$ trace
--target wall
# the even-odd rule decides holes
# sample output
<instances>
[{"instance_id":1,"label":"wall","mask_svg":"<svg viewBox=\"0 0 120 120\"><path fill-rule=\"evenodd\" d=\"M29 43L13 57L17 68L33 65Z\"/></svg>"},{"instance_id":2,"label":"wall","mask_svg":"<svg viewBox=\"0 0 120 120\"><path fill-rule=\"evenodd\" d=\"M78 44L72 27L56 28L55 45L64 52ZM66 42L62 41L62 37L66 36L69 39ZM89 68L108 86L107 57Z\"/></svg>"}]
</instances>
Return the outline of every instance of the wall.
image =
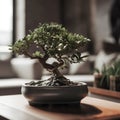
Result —
<instances>
[{"instance_id":1,"label":"wall","mask_svg":"<svg viewBox=\"0 0 120 120\"><path fill-rule=\"evenodd\" d=\"M29 30L33 30L36 26L37 27L40 22L42 23L45 22L58 22L58 23L60 22L60 18L59 11L60 11L59 6L59 0L52 0L48 1L44 0L26 0L26 32L27 34Z\"/></svg>"},{"instance_id":2,"label":"wall","mask_svg":"<svg viewBox=\"0 0 120 120\"><path fill-rule=\"evenodd\" d=\"M109 17L111 5L113 1L114 0L96 0L96 9L94 18L95 20L95 36L96 38L95 45L96 43L95 48L96 53L100 51L102 48L102 42L109 37L111 37L110 34L111 30L110 29L110 25L109 21L110 23L109 19L110 15Z\"/></svg>"}]
</instances>

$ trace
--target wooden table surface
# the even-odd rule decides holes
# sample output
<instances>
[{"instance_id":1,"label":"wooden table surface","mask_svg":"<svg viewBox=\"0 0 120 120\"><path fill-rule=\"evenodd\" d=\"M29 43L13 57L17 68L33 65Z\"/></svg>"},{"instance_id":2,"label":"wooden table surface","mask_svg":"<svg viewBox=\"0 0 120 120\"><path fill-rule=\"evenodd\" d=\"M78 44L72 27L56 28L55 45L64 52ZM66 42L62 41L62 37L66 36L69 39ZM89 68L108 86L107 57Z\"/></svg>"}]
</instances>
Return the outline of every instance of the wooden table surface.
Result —
<instances>
[{"instance_id":1,"label":"wooden table surface","mask_svg":"<svg viewBox=\"0 0 120 120\"><path fill-rule=\"evenodd\" d=\"M21 95L11 95L7 96L1 96L0 99L0 116L2 116L7 119L18 120L96 120L119 120L120 118L120 104L118 103L113 102L105 100L95 98L91 97L88 96L83 99L82 98L81 104L57 105L43 105L36 107L30 106L25 98Z\"/></svg>"}]
</instances>

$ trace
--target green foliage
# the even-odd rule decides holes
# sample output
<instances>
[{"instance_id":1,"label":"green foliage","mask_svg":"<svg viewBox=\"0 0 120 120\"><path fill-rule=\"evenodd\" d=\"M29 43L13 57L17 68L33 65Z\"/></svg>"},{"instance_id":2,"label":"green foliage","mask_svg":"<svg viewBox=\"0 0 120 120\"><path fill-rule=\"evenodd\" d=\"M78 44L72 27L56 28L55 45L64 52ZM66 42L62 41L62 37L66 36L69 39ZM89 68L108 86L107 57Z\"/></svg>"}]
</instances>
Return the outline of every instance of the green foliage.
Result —
<instances>
[{"instance_id":1,"label":"green foliage","mask_svg":"<svg viewBox=\"0 0 120 120\"><path fill-rule=\"evenodd\" d=\"M58 61L62 61L61 60L65 62L76 63L82 61L84 57L88 57L86 56L82 56L81 53L80 48L82 48L87 45L87 44L90 40L83 36L75 33L74 34L68 31L66 28L59 24L55 23L49 23L51 24L44 23L46 24L40 24L37 28L36 27L32 33L32 31L22 39L15 42L15 43L11 48L12 51L18 54L23 54L28 56L32 58L43 58L47 56L49 58L54 58ZM29 50L33 49L34 47L34 52L33 50L31 54L31 51Z\"/></svg>"},{"instance_id":2,"label":"green foliage","mask_svg":"<svg viewBox=\"0 0 120 120\"><path fill-rule=\"evenodd\" d=\"M120 75L120 59L118 62L117 60L114 64L113 62L113 65L110 66L108 70L108 74L111 75L117 76Z\"/></svg>"},{"instance_id":3,"label":"green foliage","mask_svg":"<svg viewBox=\"0 0 120 120\"><path fill-rule=\"evenodd\" d=\"M24 39L23 41L19 40L17 40L19 41L16 41L15 45L11 46L13 45L10 46L10 50L12 50L12 51L21 55L22 53L23 55L26 50L27 52L28 47L29 47Z\"/></svg>"},{"instance_id":4,"label":"green foliage","mask_svg":"<svg viewBox=\"0 0 120 120\"><path fill-rule=\"evenodd\" d=\"M107 66L104 64L102 68L102 70L100 70L96 68L95 67L95 71L98 73L101 73L103 75L110 75L108 76L112 75L116 75L114 76L119 75L120 75L120 60L116 61L112 64L113 65Z\"/></svg>"},{"instance_id":5,"label":"green foliage","mask_svg":"<svg viewBox=\"0 0 120 120\"><path fill-rule=\"evenodd\" d=\"M105 64L104 64L101 70L100 70L96 68L95 69L94 68L95 72L99 73L103 75L106 75L107 73L107 68Z\"/></svg>"}]
</instances>

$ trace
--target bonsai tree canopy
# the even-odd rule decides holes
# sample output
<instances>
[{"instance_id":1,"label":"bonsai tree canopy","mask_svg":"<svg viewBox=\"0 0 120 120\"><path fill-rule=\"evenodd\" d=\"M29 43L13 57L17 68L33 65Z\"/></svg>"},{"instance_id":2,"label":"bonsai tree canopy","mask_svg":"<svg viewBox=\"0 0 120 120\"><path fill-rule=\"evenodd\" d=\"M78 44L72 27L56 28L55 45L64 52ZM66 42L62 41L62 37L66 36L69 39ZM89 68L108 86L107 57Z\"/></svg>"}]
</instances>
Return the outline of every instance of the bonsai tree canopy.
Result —
<instances>
[{"instance_id":1,"label":"bonsai tree canopy","mask_svg":"<svg viewBox=\"0 0 120 120\"><path fill-rule=\"evenodd\" d=\"M46 84L53 85L58 85L60 83L59 85L67 85L68 84L68 79L67 79L60 73L59 68L66 65L65 64L68 62L71 63L77 63L83 61L83 58L88 56L82 56L81 53L81 48L85 47L90 40L83 36L75 33L74 34L68 31L66 28L59 24L55 23L43 23L45 24L41 24L27 35L22 39L15 42L15 43L12 47L11 45L11 50L15 53L19 54L20 55L24 55L29 57L32 59L38 59L41 64L42 64L44 68L53 73L53 77L52 77L48 80L53 81ZM50 58L54 58L56 60L51 64L47 63L47 60ZM60 82L56 82L57 81L58 81ZM66 80L67 82L65 82Z\"/></svg>"}]
</instances>

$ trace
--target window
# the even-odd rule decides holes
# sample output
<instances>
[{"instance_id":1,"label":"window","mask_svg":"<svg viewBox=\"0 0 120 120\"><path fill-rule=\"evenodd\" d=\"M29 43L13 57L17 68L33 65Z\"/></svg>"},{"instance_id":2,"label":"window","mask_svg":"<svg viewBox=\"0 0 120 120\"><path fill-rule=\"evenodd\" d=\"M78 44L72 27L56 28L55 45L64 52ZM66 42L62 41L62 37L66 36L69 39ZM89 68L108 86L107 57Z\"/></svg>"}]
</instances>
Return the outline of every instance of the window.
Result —
<instances>
[{"instance_id":1,"label":"window","mask_svg":"<svg viewBox=\"0 0 120 120\"><path fill-rule=\"evenodd\" d=\"M12 42L13 38L12 34L13 36L12 32L13 34L13 0L0 0L0 61L1 59L3 60L11 56L8 55L9 52L8 47L8 44L9 46Z\"/></svg>"},{"instance_id":2,"label":"window","mask_svg":"<svg viewBox=\"0 0 120 120\"><path fill-rule=\"evenodd\" d=\"M1 15L0 20L0 45L4 45L4 46L8 45L12 43L12 35L13 27L12 23L13 17L13 0L0 0L0 17Z\"/></svg>"}]
</instances>

